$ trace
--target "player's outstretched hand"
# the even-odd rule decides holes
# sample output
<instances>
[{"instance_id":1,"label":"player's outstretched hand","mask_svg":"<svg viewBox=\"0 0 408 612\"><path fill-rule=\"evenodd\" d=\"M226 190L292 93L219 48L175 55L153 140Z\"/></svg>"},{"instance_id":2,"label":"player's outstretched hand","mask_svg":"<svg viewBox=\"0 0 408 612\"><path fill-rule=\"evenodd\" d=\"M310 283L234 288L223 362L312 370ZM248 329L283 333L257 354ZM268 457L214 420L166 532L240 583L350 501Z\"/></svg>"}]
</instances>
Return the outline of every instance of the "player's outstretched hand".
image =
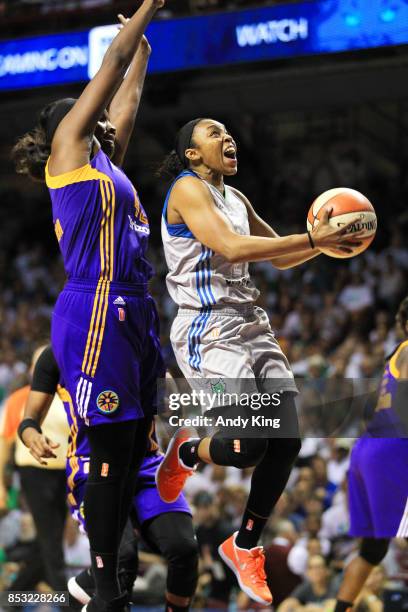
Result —
<instances>
[{"instance_id":1,"label":"player's outstretched hand","mask_svg":"<svg viewBox=\"0 0 408 612\"><path fill-rule=\"evenodd\" d=\"M162 8L165 4L166 0L147 0L147 1L152 3L154 7L158 9Z\"/></svg>"},{"instance_id":2,"label":"player's outstretched hand","mask_svg":"<svg viewBox=\"0 0 408 612\"><path fill-rule=\"evenodd\" d=\"M33 428L27 428L23 433L23 441L29 450L30 454L42 465L47 465L47 462L43 459L50 458L56 458L55 450L61 445L50 440L50 439Z\"/></svg>"},{"instance_id":3,"label":"player's outstretched hand","mask_svg":"<svg viewBox=\"0 0 408 612\"><path fill-rule=\"evenodd\" d=\"M143 35L139 46L138 51L140 50L148 55L150 55L152 50L148 40L146 36L144 35ZM122 13L117 15L119 22L118 29L121 30L128 23L130 19L125 17Z\"/></svg>"},{"instance_id":4,"label":"player's outstretched hand","mask_svg":"<svg viewBox=\"0 0 408 612\"><path fill-rule=\"evenodd\" d=\"M352 236L347 234L348 230L356 223L360 220L358 216L353 218L350 222L340 228L331 226L330 223L330 219L333 209L326 209L323 214L323 216L318 225L312 232L312 238L317 248L332 248L339 249L347 253L352 253L354 249L362 244L358 239L364 236L364 231L355 232Z\"/></svg>"},{"instance_id":5,"label":"player's outstretched hand","mask_svg":"<svg viewBox=\"0 0 408 612\"><path fill-rule=\"evenodd\" d=\"M118 26L118 29L121 30L130 20L130 18L126 18L123 14L118 14L117 16L120 23Z\"/></svg>"}]
</instances>

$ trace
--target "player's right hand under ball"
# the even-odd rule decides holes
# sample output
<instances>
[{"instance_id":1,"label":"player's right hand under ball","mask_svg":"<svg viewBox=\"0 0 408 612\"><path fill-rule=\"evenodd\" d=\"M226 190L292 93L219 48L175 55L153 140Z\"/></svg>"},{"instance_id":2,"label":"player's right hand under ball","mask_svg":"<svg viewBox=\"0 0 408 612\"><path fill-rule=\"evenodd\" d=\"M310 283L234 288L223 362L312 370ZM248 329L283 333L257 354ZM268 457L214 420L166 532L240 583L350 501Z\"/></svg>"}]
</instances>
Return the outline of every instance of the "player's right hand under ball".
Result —
<instances>
[{"instance_id":1,"label":"player's right hand under ball","mask_svg":"<svg viewBox=\"0 0 408 612\"><path fill-rule=\"evenodd\" d=\"M354 233L353 236L347 235L348 230L359 220L358 215L347 224L340 228L333 228L329 222L332 209L326 209L321 220L316 228L311 233L312 238L316 247L319 248L335 248L348 253L352 253L354 248L361 246L362 243L358 239L364 235L364 231Z\"/></svg>"}]
</instances>

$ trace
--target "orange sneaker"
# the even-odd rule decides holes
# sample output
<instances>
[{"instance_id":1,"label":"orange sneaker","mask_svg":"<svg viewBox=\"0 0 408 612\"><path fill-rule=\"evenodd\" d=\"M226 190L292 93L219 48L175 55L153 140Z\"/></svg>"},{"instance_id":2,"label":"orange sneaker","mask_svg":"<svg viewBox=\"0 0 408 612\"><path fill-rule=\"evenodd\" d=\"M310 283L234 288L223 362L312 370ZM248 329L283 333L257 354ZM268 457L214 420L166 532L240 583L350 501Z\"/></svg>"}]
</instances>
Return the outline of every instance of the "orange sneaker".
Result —
<instances>
[{"instance_id":1,"label":"orange sneaker","mask_svg":"<svg viewBox=\"0 0 408 612\"><path fill-rule=\"evenodd\" d=\"M176 431L168 446L165 456L156 473L155 478L158 492L162 500L169 504L176 501L180 494L188 477L192 475L195 470L184 465L181 461L179 455L179 449L182 444L190 439L199 437L197 431L190 427L182 427Z\"/></svg>"},{"instance_id":2,"label":"orange sneaker","mask_svg":"<svg viewBox=\"0 0 408 612\"><path fill-rule=\"evenodd\" d=\"M264 569L265 558L263 550L261 546L248 550L240 548L234 543L238 532L235 532L232 536L225 541L219 546L218 551L222 559L235 574L237 578L240 588L252 599L257 602L263 604L271 604L273 598L266 582L266 575Z\"/></svg>"}]
</instances>

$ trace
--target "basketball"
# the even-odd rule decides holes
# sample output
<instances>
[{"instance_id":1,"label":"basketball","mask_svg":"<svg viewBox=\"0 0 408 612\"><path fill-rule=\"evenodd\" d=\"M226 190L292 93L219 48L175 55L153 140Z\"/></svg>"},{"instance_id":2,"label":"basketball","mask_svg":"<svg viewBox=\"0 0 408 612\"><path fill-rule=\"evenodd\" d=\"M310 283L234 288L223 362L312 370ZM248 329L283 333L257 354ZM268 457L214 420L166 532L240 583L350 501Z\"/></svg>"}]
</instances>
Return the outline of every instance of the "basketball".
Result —
<instances>
[{"instance_id":1,"label":"basketball","mask_svg":"<svg viewBox=\"0 0 408 612\"><path fill-rule=\"evenodd\" d=\"M355 232L364 231L363 235L358 240L363 244L354 248L351 253L346 253L338 249L331 249L322 248L321 251L328 256L336 258L348 258L353 257L365 251L374 239L377 227L377 217L373 206L369 200L361 193L353 189L347 188L335 188L325 192L315 199L309 210L307 218L307 230L311 231L316 228L326 209L332 209L332 213L330 217L330 225L335 228L339 228L346 225L356 217L359 219L348 229L347 233L351 238Z\"/></svg>"}]
</instances>

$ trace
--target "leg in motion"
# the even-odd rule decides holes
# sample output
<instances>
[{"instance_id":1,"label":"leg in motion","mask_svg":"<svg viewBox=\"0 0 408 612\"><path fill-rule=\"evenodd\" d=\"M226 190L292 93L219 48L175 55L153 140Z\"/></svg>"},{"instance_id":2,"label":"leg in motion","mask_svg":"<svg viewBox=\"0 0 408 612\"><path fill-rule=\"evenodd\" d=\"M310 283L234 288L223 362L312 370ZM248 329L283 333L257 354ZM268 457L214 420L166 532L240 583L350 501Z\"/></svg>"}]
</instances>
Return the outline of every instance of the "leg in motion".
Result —
<instances>
[{"instance_id":1,"label":"leg in motion","mask_svg":"<svg viewBox=\"0 0 408 612\"><path fill-rule=\"evenodd\" d=\"M121 597L118 576L119 543L124 526L123 515L129 516L131 500L126 493L129 489L129 477L133 479L132 486L134 485L136 474L129 475L129 466L139 465L145 453L146 446L145 427L140 429L143 435L139 438L139 424L137 420L107 425L101 425L89 428L88 437L91 451L90 472L85 490L84 503L87 530L90 543L92 567L96 590L96 600L107 602ZM135 461L135 453L138 453L140 460ZM92 610L92 600L87 609Z\"/></svg>"},{"instance_id":2,"label":"leg in motion","mask_svg":"<svg viewBox=\"0 0 408 612\"><path fill-rule=\"evenodd\" d=\"M194 531L191 516L182 512L169 512L156 517L143 526L142 531L143 538L166 559L168 566L166 601L166 610L174 612L188 612L197 584L198 576L198 545L194 535Z\"/></svg>"},{"instance_id":3,"label":"leg in motion","mask_svg":"<svg viewBox=\"0 0 408 612\"><path fill-rule=\"evenodd\" d=\"M359 555L347 566L343 580L338 593L336 605L334 612L348 612L353 606L354 601L356 600L373 568L381 563L385 556L388 550L390 541L389 539L364 538L362 541Z\"/></svg>"},{"instance_id":4,"label":"leg in motion","mask_svg":"<svg viewBox=\"0 0 408 612\"><path fill-rule=\"evenodd\" d=\"M240 529L223 543L219 548L220 555L227 564L234 572L241 587L250 597L261 603L268 603L272 602L272 596L266 582L263 548L257 545L263 529L275 505L286 485L292 468L300 449L300 443L297 438L291 439L271 439L266 441L267 448L260 461L256 467L252 477L250 493Z\"/></svg>"}]
</instances>

